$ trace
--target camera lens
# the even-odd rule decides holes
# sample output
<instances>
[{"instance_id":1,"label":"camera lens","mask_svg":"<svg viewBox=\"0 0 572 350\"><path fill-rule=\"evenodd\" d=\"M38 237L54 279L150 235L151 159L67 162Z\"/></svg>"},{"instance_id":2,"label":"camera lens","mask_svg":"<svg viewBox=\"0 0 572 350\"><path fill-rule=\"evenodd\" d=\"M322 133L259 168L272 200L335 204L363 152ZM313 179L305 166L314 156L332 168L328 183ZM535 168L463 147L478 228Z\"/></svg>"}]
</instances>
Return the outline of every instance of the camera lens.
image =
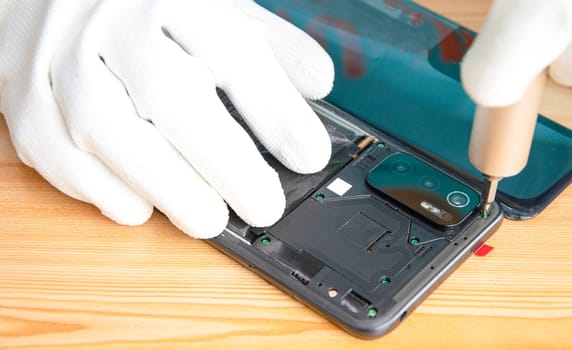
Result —
<instances>
[{"instance_id":1,"label":"camera lens","mask_svg":"<svg viewBox=\"0 0 572 350\"><path fill-rule=\"evenodd\" d=\"M391 168L395 173L400 174L402 175L407 174L411 171L411 164L408 162L404 160L396 160L391 164Z\"/></svg>"},{"instance_id":2,"label":"camera lens","mask_svg":"<svg viewBox=\"0 0 572 350\"><path fill-rule=\"evenodd\" d=\"M447 199L448 203L452 206L457 208L461 208L465 207L470 203L470 199L468 195L466 193L459 191L453 191L448 194Z\"/></svg>"},{"instance_id":3,"label":"camera lens","mask_svg":"<svg viewBox=\"0 0 572 350\"><path fill-rule=\"evenodd\" d=\"M443 220L448 222L452 220L453 218L453 217L450 213L446 212L443 212L441 216L440 216Z\"/></svg>"},{"instance_id":4,"label":"camera lens","mask_svg":"<svg viewBox=\"0 0 572 350\"><path fill-rule=\"evenodd\" d=\"M436 178L432 176L423 176L419 181L419 185L423 188L431 190L436 190L439 186L439 180Z\"/></svg>"}]
</instances>

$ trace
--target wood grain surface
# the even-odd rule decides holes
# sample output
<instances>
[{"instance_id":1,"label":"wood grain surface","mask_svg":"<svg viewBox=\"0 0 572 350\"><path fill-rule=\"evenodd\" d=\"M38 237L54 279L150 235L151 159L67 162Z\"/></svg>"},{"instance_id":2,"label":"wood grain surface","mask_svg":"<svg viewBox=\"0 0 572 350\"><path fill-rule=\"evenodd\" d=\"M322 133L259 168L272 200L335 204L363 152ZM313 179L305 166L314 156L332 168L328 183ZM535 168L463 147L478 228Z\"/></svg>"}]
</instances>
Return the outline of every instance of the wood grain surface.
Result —
<instances>
[{"instance_id":1,"label":"wood grain surface","mask_svg":"<svg viewBox=\"0 0 572 350\"><path fill-rule=\"evenodd\" d=\"M268 284L204 242L188 238L157 213L144 225L137 227L119 226L102 217L94 207L71 199L55 190L34 171L19 161L11 144L4 119L0 116L0 348L22 349L203 348L250 349L257 348L270 349L433 348L455 349L526 348L572 349L572 189L568 188L540 217L524 222L506 222L488 243L496 248L485 258L472 257L391 334L375 341L365 341L351 337L324 319ZM427 1L421 3L474 29L480 28L489 3L485 1ZM541 110L567 126L572 127L572 91L549 84Z\"/></svg>"}]
</instances>

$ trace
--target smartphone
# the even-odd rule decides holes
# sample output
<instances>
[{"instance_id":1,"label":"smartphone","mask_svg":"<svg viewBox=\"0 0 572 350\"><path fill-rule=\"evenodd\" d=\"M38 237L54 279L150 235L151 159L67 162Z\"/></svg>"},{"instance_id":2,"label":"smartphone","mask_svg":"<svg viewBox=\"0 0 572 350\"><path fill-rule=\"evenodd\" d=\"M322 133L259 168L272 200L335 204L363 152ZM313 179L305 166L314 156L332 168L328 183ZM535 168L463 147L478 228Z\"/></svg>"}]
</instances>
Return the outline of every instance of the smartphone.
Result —
<instances>
[{"instance_id":1,"label":"smartphone","mask_svg":"<svg viewBox=\"0 0 572 350\"><path fill-rule=\"evenodd\" d=\"M225 232L209 242L273 284L355 336L368 339L382 336L397 326L451 273L495 232L501 224L504 206L510 217L529 218L570 180L570 135L568 130L541 118L534 147L538 147L538 137L547 134L544 162L555 162L540 168L542 176L526 189L503 180L502 205L495 201L488 216L480 216L479 174L468 163L467 151L473 107L458 83L458 61L472 39L472 33L410 2L393 1L362 1L257 0L262 4L313 34L334 58L337 76L332 94L325 101L309 102L328 130L333 146L332 158L324 171L310 175L295 174L284 167L259 145L260 152L278 172L286 195L286 211L281 220L271 227L253 229L233 214ZM223 93L218 91L230 113L241 123L241 118Z\"/></svg>"},{"instance_id":2,"label":"smartphone","mask_svg":"<svg viewBox=\"0 0 572 350\"><path fill-rule=\"evenodd\" d=\"M384 335L402 322L430 293L498 228L502 219L502 207L495 202L489 216L482 217L479 210L480 196L479 191L406 145L324 101L310 103L324 123L332 141L333 155L325 169L314 175L295 174L283 166L258 143L259 149L267 161L278 171L286 196L286 214L275 225L265 228L250 227L233 214L224 233L208 241L287 293L321 314L351 334L363 338L374 338ZM245 125L224 94L219 92L230 112Z\"/></svg>"},{"instance_id":3,"label":"smartphone","mask_svg":"<svg viewBox=\"0 0 572 350\"><path fill-rule=\"evenodd\" d=\"M449 173L455 173L474 186L481 187L482 175L471 164L468 158L468 146L475 106L463 90L459 81L460 69L459 63L475 37L475 33L410 1L390 0L333 0L325 1L287 0L256 0L262 5L306 31L320 42L334 60L336 75L333 91L326 99L330 103L392 136L445 167ZM511 219L530 219L540 212L572 181L572 130L540 116L537 123L528 164L519 175L501 180L499 187L498 197L504 208L505 216Z\"/></svg>"}]
</instances>

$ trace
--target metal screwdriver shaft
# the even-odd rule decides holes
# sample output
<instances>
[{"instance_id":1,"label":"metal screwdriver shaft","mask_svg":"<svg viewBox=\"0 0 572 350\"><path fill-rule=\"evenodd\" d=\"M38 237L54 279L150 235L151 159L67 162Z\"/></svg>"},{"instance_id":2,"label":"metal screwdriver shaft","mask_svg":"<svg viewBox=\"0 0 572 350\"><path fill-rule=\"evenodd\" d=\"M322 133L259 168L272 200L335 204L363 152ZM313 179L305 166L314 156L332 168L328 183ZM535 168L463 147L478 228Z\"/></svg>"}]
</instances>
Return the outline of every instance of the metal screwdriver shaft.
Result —
<instances>
[{"instance_id":1,"label":"metal screwdriver shaft","mask_svg":"<svg viewBox=\"0 0 572 350\"><path fill-rule=\"evenodd\" d=\"M485 176L485 180L483 186L482 192L481 207L481 216L486 218L489 214L490 208L495 199L499 181L503 178L490 176Z\"/></svg>"},{"instance_id":2,"label":"metal screwdriver shaft","mask_svg":"<svg viewBox=\"0 0 572 350\"><path fill-rule=\"evenodd\" d=\"M516 175L525 167L528 160L538 113L538 109L546 75L546 71L542 71L533 79L523 95L522 99L509 106L497 107L476 106L469 148L469 158L471 162L485 177L482 193L481 213L483 217L487 217L497 192L498 183L502 178Z\"/></svg>"}]
</instances>

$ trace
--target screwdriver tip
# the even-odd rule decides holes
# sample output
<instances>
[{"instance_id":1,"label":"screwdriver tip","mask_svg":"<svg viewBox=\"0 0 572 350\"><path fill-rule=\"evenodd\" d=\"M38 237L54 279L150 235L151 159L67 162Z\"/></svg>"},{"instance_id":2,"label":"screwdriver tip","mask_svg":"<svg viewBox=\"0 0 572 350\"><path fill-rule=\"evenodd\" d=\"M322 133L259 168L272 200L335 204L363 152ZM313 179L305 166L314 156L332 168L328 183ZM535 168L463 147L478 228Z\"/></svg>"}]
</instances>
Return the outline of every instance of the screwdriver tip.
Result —
<instances>
[{"instance_id":1,"label":"screwdriver tip","mask_svg":"<svg viewBox=\"0 0 572 350\"><path fill-rule=\"evenodd\" d=\"M481 206L481 211L480 213L483 218L487 218L489 216L491 205L492 207L492 203L486 202L484 202Z\"/></svg>"},{"instance_id":2,"label":"screwdriver tip","mask_svg":"<svg viewBox=\"0 0 572 350\"><path fill-rule=\"evenodd\" d=\"M495 199L498 186L498 182L502 179L500 177L496 177L485 175L485 178L482 191L481 210L481 217L486 218L490 213L490 209Z\"/></svg>"}]
</instances>

